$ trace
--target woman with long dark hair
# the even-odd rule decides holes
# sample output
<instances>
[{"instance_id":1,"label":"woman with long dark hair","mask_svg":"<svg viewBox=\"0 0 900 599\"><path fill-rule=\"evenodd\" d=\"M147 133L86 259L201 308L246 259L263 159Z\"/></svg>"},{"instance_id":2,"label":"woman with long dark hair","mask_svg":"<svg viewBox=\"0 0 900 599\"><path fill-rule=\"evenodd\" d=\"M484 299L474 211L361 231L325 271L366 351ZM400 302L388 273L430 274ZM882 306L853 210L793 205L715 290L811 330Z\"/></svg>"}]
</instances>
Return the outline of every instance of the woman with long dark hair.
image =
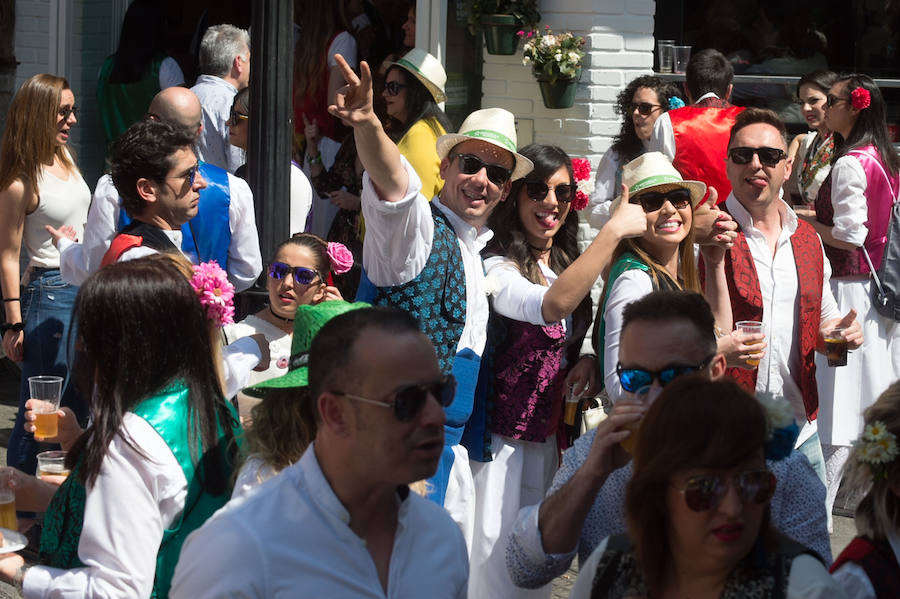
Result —
<instances>
[{"instance_id":1,"label":"woman with long dark hair","mask_svg":"<svg viewBox=\"0 0 900 599\"><path fill-rule=\"evenodd\" d=\"M753 396L731 380L709 381L697 375L680 377L668 384L643 417L634 455L633 474L627 486L624 509L628 533L606 538L583 565L570 597L616 599L627 597L744 597L801 599L841 597L841 593L827 572L820 556L778 532L771 524L769 504L778 481L766 464L767 414Z\"/></svg>"},{"instance_id":2,"label":"woman with long dark hair","mask_svg":"<svg viewBox=\"0 0 900 599\"><path fill-rule=\"evenodd\" d=\"M494 374L489 455L470 455L476 490L475 531L471 556L470 595L482 597L520 597L526 592L513 586L505 570L505 540L521 507L541 502L558 466L559 454L557 433L562 430L562 408L567 383L581 393L593 388L593 356L580 356L582 341L591 321L590 287L608 262L617 243L629 235L639 235L647 226L641 208L625 203L582 255L577 246L578 210L588 203L577 191L572 160L560 147L529 144L519 152L534 162L534 171L513 183L508 199L491 214L489 225L494 234L486 249L485 269L493 297L492 332Z\"/></svg>"},{"instance_id":3,"label":"woman with long dark hair","mask_svg":"<svg viewBox=\"0 0 900 599\"><path fill-rule=\"evenodd\" d=\"M31 474L35 473L38 444L24 429L24 404L29 398L28 376L55 375L67 377L67 343L70 319L77 288L63 282L59 269L60 255L45 227L59 228L70 224L77 237L82 235L91 198L90 191L75 163L73 154L68 145L71 128L77 123L75 97L66 79L47 74L37 74L25 81L13 99L0 146L0 276L6 322L2 327L4 352L11 360L22 363L19 412L8 443L7 464ZM67 391L62 400L84 418L84 406L71 404L73 396ZM26 272L20 272L20 251L24 245L29 257Z\"/></svg>"},{"instance_id":4,"label":"woman with long dark hair","mask_svg":"<svg viewBox=\"0 0 900 599\"><path fill-rule=\"evenodd\" d=\"M844 314L855 308L863 327L864 342L860 349L849 354L846 367L828 367L821 357L816 372L819 391L818 430L826 460L827 504L829 515L841 480L841 469L849 454L849 447L862 429L862 413L892 381L900 380L900 325L892 319L879 313L872 302L872 270L880 267L886 244L886 234L892 208L900 192L900 158L890 142L886 122L886 103L878 86L866 74L841 75L829 90L824 122L834 132L835 150L830 174L820 189L815 205L815 213L800 211L821 237L832 269L831 284L838 309Z\"/></svg>"},{"instance_id":5,"label":"woman with long dark hair","mask_svg":"<svg viewBox=\"0 0 900 599\"><path fill-rule=\"evenodd\" d=\"M383 94L388 118L386 129L391 138L416 171L422 182L421 194L430 199L437 196L443 186L443 182L439 175L440 163L436 149L437 138L453 130L449 120L438 105L446 99L444 89L446 75L439 61L433 56L415 47L387 69Z\"/></svg>"},{"instance_id":6,"label":"woman with long dark hair","mask_svg":"<svg viewBox=\"0 0 900 599\"><path fill-rule=\"evenodd\" d=\"M671 108L684 104L677 96L678 90L673 84L667 83L653 75L644 75L634 79L617 95L615 107L616 111L623 119L620 131L598 165L595 180L595 187L591 199L590 223L595 228L601 228L610 217L610 202L618 195L621 184L621 176L622 166L633 160L648 150L648 146L656 119Z\"/></svg>"},{"instance_id":7,"label":"woman with long dark hair","mask_svg":"<svg viewBox=\"0 0 900 599\"><path fill-rule=\"evenodd\" d=\"M93 421L66 457L72 472L54 496L45 516L41 544L41 566L15 571L24 562L17 554L0 560L0 574L22 586L24 597L44 597L59 592L83 597L116 596L146 597L166 595L183 540L230 498L232 465L237 452L235 441L240 429L234 409L224 400L217 365L218 331L184 273L171 256L162 254L106 266L88 279L79 291L74 313L79 325L74 377L83 395L90 398Z\"/></svg>"},{"instance_id":8,"label":"woman with long dark hair","mask_svg":"<svg viewBox=\"0 0 900 599\"><path fill-rule=\"evenodd\" d=\"M819 189L830 171L834 147L831 131L825 121L825 112L827 95L832 85L837 79L837 74L826 70L816 70L801 77L797 87L797 99L800 103L803 115L810 129L808 133L796 135L788 148L788 155L792 160L791 192L800 194L800 203L811 204L815 201Z\"/></svg>"}]
</instances>

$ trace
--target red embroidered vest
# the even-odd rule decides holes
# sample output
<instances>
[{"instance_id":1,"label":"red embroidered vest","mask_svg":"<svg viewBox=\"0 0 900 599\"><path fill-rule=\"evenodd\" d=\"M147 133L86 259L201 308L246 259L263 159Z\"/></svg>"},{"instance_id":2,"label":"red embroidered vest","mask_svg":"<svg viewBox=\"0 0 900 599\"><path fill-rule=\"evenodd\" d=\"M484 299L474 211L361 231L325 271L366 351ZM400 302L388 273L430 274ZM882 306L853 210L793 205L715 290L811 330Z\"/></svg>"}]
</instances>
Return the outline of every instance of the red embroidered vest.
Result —
<instances>
[{"instance_id":1,"label":"red embroidered vest","mask_svg":"<svg viewBox=\"0 0 900 599\"><path fill-rule=\"evenodd\" d=\"M858 564L862 568L872 584L876 594L876 599L894 599L900 596L900 565L894 555L890 545L885 541L874 542L866 537L855 537L838 557L830 569L831 574L835 572L844 564L850 562Z\"/></svg>"},{"instance_id":2,"label":"red embroidered vest","mask_svg":"<svg viewBox=\"0 0 900 599\"><path fill-rule=\"evenodd\" d=\"M731 191L731 185L727 177L725 163L729 136L736 117L745 108L732 106L718 99L711 98L694 105L675 109L668 112L673 128L676 152L673 164L685 180L699 180L715 188L718 193L718 204L723 203ZM715 105L728 107L714 107L708 100L714 101Z\"/></svg>"},{"instance_id":3,"label":"red embroidered vest","mask_svg":"<svg viewBox=\"0 0 900 599\"><path fill-rule=\"evenodd\" d=\"M868 233L864 245L875 268L879 268L884 254L892 205L898 186L898 177L889 175L886 170L877 149L872 144L864 147L851 150L848 154L858 159L866 176L867 219L865 223ZM840 249L825 244L825 252L832 265L833 275L839 277L870 273L869 268L861 249L849 250ZM832 192L832 176L830 172L818 194L815 204L817 220L829 226L833 226L834 207L831 200Z\"/></svg>"},{"instance_id":4,"label":"red embroidered vest","mask_svg":"<svg viewBox=\"0 0 900 599\"><path fill-rule=\"evenodd\" d=\"M797 270L799 299L799 344L801 360L800 372L791 372L791 376L801 391L807 417L811 421L816 419L818 407L814 354L818 338L821 309L821 297L823 285L823 257L818 237L811 225L800 220L797 230L790 238ZM744 233L740 231L733 247L730 251L725 264L734 321L749 320L763 321L763 303L757 271ZM725 373L750 391L755 392L758 369L729 368Z\"/></svg>"}]
</instances>

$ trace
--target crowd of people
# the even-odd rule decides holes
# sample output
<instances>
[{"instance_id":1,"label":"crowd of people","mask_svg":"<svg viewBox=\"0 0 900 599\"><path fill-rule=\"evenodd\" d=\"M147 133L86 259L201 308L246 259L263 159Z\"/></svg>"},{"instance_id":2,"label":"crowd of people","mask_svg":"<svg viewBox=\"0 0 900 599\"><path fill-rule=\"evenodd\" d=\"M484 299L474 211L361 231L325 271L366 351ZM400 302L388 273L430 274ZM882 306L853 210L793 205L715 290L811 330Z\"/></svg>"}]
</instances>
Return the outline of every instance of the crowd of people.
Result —
<instances>
[{"instance_id":1,"label":"crowd of people","mask_svg":"<svg viewBox=\"0 0 900 599\"><path fill-rule=\"evenodd\" d=\"M405 597L424 592L440 597L549 597L550 583L580 557L573 597L880 597L900 595L900 326L873 303L873 276L887 259L888 230L900 190L900 160L888 137L884 97L868 75L812 72L796 88L811 131L789 143L783 121L772 110L731 106L733 68L718 50L698 51L687 66L685 93L653 76L637 76L617 97L623 128L597 168L591 197L589 162L539 142L518 148L514 114L500 107L475 110L455 129L441 109L447 78L440 61L415 45L414 4L393 55L355 34L372 25L353 1L308 16L317 30L295 55L294 125L302 144L291 168L290 230L264 267L245 168L251 122L249 33L231 25L209 26L199 45L199 77L191 89L160 52L134 50L124 41L102 70L98 99L108 115L108 171L90 192L68 143L78 105L66 79L42 73L26 80L14 98L0 148L0 277L5 315L3 350L23 368L20 404L7 458L21 526L41 530L37 561L0 554L0 577L29 597ZM858 537L833 561L829 539L832 506L843 475L863 496L857 511ZM36 407L26 379L40 373L66 377L56 437L35 437ZM36 454L50 442L67 451L65 480L36 477ZM265 281L266 304L236 315L234 298L260 278ZM581 431L579 415L594 400L605 409L598 425ZM845 366L825 358L827 338L848 348ZM147 7L137 0L125 20L132 29ZM580 222L593 225L592 240L579 248ZM599 280L604 286L598 303L589 294Z\"/></svg>"}]
</instances>

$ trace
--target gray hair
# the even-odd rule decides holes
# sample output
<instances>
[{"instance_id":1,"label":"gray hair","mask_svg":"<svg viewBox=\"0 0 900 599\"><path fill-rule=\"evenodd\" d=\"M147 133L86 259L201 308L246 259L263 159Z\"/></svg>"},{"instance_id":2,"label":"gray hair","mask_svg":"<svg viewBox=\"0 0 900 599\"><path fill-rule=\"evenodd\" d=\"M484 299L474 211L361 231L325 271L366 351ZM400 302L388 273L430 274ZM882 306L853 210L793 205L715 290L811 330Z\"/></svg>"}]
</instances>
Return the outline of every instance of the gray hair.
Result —
<instances>
[{"instance_id":1,"label":"gray hair","mask_svg":"<svg viewBox=\"0 0 900 599\"><path fill-rule=\"evenodd\" d=\"M201 73L220 77L224 77L230 72L235 57L242 55L250 49L250 39L248 31L228 24L213 25L207 29L201 41L199 52L199 69Z\"/></svg>"}]
</instances>

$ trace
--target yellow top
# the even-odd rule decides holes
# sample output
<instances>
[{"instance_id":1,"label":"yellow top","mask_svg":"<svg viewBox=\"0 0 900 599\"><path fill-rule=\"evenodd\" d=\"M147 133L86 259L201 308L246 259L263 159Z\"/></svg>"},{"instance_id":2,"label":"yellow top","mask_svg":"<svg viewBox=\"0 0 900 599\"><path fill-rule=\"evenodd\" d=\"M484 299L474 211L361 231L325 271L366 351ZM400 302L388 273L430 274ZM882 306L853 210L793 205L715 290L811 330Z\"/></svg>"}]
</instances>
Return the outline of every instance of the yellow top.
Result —
<instances>
[{"instance_id":1,"label":"yellow top","mask_svg":"<svg viewBox=\"0 0 900 599\"><path fill-rule=\"evenodd\" d=\"M439 193L444 183L439 173L440 165L436 149L437 138L445 132L442 126L432 118L430 123L423 119L414 123L398 143L399 150L415 169L422 182L421 192L429 201ZM430 124L432 124L441 132L436 135Z\"/></svg>"}]
</instances>

